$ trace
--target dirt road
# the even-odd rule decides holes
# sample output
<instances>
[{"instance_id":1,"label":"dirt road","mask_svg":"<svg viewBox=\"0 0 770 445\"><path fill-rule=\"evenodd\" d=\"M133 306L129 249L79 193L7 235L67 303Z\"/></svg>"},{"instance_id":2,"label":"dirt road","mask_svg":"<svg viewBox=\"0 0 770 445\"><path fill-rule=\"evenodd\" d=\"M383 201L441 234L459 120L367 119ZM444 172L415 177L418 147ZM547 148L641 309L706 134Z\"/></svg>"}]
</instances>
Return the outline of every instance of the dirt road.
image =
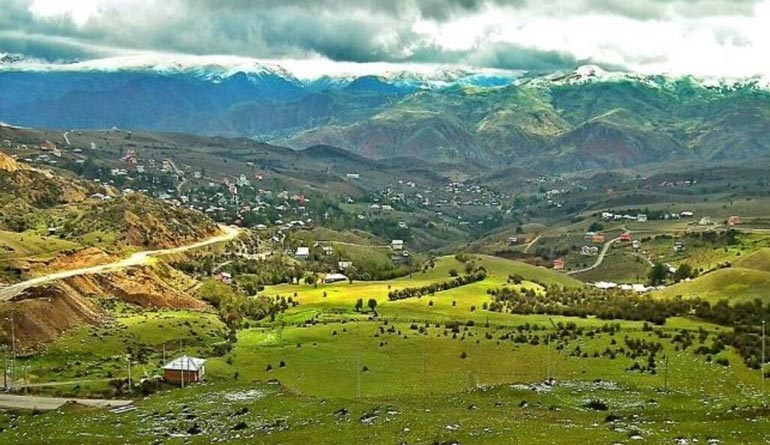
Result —
<instances>
[{"instance_id":1,"label":"dirt road","mask_svg":"<svg viewBox=\"0 0 770 445\"><path fill-rule=\"evenodd\" d=\"M603 261L605 256L612 244L620 240L620 238L615 238L605 243L597 258L596 262L592 265L586 268L578 270L567 272L567 275L572 275L581 273L589 271L594 269L600 266Z\"/></svg>"},{"instance_id":2,"label":"dirt road","mask_svg":"<svg viewBox=\"0 0 770 445\"><path fill-rule=\"evenodd\" d=\"M240 233L239 229L227 226L219 226L224 233L206 240L187 245L174 248L149 251L144 251L135 253L128 257L112 263L58 272L38 277L0 289L0 301L8 300L27 288L51 282L76 276L109 272L135 266L147 264L150 257L178 253L234 239Z\"/></svg>"},{"instance_id":3,"label":"dirt road","mask_svg":"<svg viewBox=\"0 0 770 445\"><path fill-rule=\"evenodd\" d=\"M10 409L39 410L53 410L58 408L69 402L74 402L88 406L104 408L118 407L133 404L132 400L85 399L75 399L33 396L13 395L0 393L0 408Z\"/></svg>"}]
</instances>

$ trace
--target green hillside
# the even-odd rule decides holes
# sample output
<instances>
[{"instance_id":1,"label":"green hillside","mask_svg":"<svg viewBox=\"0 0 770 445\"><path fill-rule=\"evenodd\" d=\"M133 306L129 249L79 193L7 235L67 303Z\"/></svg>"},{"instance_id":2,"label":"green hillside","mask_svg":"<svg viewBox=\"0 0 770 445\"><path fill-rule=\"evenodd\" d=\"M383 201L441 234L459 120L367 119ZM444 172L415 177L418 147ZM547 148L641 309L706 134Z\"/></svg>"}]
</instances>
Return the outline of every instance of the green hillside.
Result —
<instances>
[{"instance_id":1,"label":"green hillside","mask_svg":"<svg viewBox=\"0 0 770 445\"><path fill-rule=\"evenodd\" d=\"M656 297L665 298L679 296L690 298L698 297L713 303L725 299L731 302L742 302L760 299L766 303L770 301L770 272L740 267L733 267L715 271L699 277L689 282L682 282L655 293Z\"/></svg>"},{"instance_id":2,"label":"green hillside","mask_svg":"<svg viewBox=\"0 0 770 445\"><path fill-rule=\"evenodd\" d=\"M742 258L735 262L735 265L742 268L758 270L759 271L770 272L770 248L763 248L747 256Z\"/></svg>"}]
</instances>

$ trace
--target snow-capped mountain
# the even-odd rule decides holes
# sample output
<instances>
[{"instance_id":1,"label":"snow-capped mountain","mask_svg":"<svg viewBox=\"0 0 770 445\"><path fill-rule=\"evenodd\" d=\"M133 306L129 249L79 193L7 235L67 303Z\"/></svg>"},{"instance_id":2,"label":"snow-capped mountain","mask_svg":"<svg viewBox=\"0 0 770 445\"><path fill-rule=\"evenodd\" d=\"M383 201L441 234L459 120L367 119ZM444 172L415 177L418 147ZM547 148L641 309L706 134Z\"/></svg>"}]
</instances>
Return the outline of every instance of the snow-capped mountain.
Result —
<instances>
[{"instance_id":1,"label":"snow-capped mountain","mask_svg":"<svg viewBox=\"0 0 770 445\"><path fill-rule=\"evenodd\" d=\"M275 61L229 56L148 55L115 57L67 63L55 63L26 59L21 55L0 54L0 71L67 73L118 73L137 72L154 73L169 76L185 75L218 83L237 75L245 75L249 79L270 78L279 78L296 85L303 85L314 91L325 90L341 90L358 79L368 77L376 77L382 82L403 90L438 89L457 84L471 85L485 87L510 85L520 76L521 72L481 68L377 63L330 63L326 61L289 60Z\"/></svg>"}]
</instances>

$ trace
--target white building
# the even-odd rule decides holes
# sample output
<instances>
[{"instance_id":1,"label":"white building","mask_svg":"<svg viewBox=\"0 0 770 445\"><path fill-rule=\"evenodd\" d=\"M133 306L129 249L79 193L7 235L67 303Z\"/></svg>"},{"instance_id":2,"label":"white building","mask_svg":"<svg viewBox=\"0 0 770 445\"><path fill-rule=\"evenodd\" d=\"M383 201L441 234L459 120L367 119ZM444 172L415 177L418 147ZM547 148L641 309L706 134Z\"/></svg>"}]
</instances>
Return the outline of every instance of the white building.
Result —
<instances>
[{"instance_id":1,"label":"white building","mask_svg":"<svg viewBox=\"0 0 770 445\"><path fill-rule=\"evenodd\" d=\"M310 253L310 251L308 247L298 247L294 255L296 259L301 260L305 260L309 259Z\"/></svg>"}]
</instances>

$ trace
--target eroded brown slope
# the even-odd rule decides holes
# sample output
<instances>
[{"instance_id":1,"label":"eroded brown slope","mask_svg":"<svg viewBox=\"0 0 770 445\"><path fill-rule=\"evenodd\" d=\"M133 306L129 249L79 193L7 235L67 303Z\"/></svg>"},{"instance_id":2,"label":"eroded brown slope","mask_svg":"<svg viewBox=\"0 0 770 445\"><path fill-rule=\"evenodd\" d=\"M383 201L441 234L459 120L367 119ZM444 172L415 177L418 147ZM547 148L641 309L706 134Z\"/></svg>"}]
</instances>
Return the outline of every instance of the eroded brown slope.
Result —
<instances>
[{"instance_id":1,"label":"eroded brown slope","mask_svg":"<svg viewBox=\"0 0 770 445\"><path fill-rule=\"evenodd\" d=\"M4 344L10 344L11 324L8 318L12 313L15 324L17 344L21 350L34 349L57 338L61 333L83 324L97 324L107 321L111 316L99 306L99 299L115 299L147 309L175 309L204 310L208 308L207 304L172 286L151 267L143 266L107 274L77 276L45 286L30 288L7 302L0 303L0 338Z\"/></svg>"}]
</instances>

